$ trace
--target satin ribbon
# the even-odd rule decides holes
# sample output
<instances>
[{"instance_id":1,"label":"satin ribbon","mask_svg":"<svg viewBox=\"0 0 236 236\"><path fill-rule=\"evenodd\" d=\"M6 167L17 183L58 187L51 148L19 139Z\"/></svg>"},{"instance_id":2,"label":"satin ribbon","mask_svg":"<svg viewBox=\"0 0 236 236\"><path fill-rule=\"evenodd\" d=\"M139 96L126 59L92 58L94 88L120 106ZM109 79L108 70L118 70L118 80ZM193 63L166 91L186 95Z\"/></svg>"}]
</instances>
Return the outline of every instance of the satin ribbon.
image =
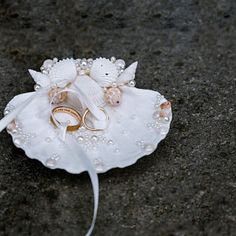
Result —
<instances>
[{"instance_id":1,"label":"satin ribbon","mask_svg":"<svg viewBox=\"0 0 236 236\"><path fill-rule=\"evenodd\" d=\"M51 100L49 104L50 108L50 114L54 122L54 123L57 127L59 129L62 131L62 140L65 141L65 138L68 124L65 121L64 123L62 122L59 123L55 117L55 116L52 111L53 109L53 102L56 97L60 94L66 92L74 94L78 97L79 100L83 105L85 109L88 108L89 110L93 115L97 121L102 123L103 125L103 122L107 123L106 118L107 120L107 118L104 112L100 112L102 111L95 105L93 103L87 95L80 90L79 92L73 89L70 89L66 88L62 90L55 93ZM75 88L79 90L79 87L75 86ZM97 116L98 118L95 117Z\"/></svg>"},{"instance_id":2,"label":"satin ribbon","mask_svg":"<svg viewBox=\"0 0 236 236\"><path fill-rule=\"evenodd\" d=\"M96 220L98 208L99 198L99 185L98 176L94 167L90 160L88 159L76 142L69 134L66 139L70 144L70 146L67 145L68 150L72 153L73 157L75 158L84 157L80 159L80 160L86 168L90 178L92 185L94 200L94 205L93 218L89 229L86 234L86 236L90 236L94 228Z\"/></svg>"},{"instance_id":3,"label":"satin ribbon","mask_svg":"<svg viewBox=\"0 0 236 236\"><path fill-rule=\"evenodd\" d=\"M86 157L81 149L72 137L68 135L65 139L65 134L63 139L70 143L71 145L67 147L74 157L74 158L78 158L83 157L81 160L86 169L89 175L92 185L93 192L94 198L94 209L92 222L86 236L90 236L94 228L96 220L99 200L99 186L98 177L95 169L89 158ZM42 88L38 90L31 96L24 101L12 111L1 120L0 121L0 132L10 123L15 119L17 115L23 111L30 103L41 95L45 94L46 95L51 87L47 86ZM104 120L104 115L98 107L92 103L89 98L80 88L76 86L77 91L68 89L65 89L55 94L50 102L50 108L51 108L54 97L60 93L65 91L75 93L91 112L98 120ZM52 117L54 120L56 125L64 132L66 131L67 127L65 124L61 125L61 124L57 122L51 110L50 110ZM65 81L60 81L61 84Z\"/></svg>"},{"instance_id":4,"label":"satin ribbon","mask_svg":"<svg viewBox=\"0 0 236 236\"><path fill-rule=\"evenodd\" d=\"M40 89L27 99L23 102L17 107L7 115L3 118L0 121L0 132L10 123L15 119L17 115L23 111L32 101L40 95L41 95L47 92L47 90L45 89Z\"/></svg>"}]
</instances>

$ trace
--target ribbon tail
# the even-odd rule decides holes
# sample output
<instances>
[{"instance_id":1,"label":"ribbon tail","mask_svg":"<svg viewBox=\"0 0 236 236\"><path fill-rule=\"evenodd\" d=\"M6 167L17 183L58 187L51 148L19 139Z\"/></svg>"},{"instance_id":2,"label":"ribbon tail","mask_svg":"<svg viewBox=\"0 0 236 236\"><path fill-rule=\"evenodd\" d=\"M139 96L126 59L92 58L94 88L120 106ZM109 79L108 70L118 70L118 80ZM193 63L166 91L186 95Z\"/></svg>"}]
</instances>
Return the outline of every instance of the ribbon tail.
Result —
<instances>
[{"instance_id":1,"label":"ribbon tail","mask_svg":"<svg viewBox=\"0 0 236 236\"><path fill-rule=\"evenodd\" d=\"M86 236L90 236L94 228L96 220L98 208L99 198L99 185L98 176L96 171L93 165L89 159L83 154L81 149L75 148L77 145L73 138L68 135L67 137L68 141L73 145L70 145L70 149L72 153L75 157L82 157L80 160L86 168L90 178L92 185L93 192L94 198L94 209L92 222L89 229L86 234Z\"/></svg>"},{"instance_id":2,"label":"ribbon tail","mask_svg":"<svg viewBox=\"0 0 236 236\"><path fill-rule=\"evenodd\" d=\"M90 97L89 97L85 94L81 88L79 88L75 83L74 85L79 92L79 93L83 99L81 99L85 106L87 107L97 120L99 120L104 121L106 118L103 112L92 102L91 101Z\"/></svg>"},{"instance_id":3,"label":"ribbon tail","mask_svg":"<svg viewBox=\"0 0 236 236\"><path fill-rule=\"evenodd\" d=\"M14 120L17 115L21 112L39 95L46 91L45 89L42 89L36 92L28 98L12 111L10 113L0 120L0 132L5 128L6 128L7 125Z\"/></svg>"},{"instance_id":4,"label":"ribbon tail","mask_svg":"<svg viewBox=\"0 0 236 236\"><path fill-rule=\"evenodd\" d=\"M66 138L67 126L63 128L62 131L62 139L64 142Z\"/></svg>"},{"instance_id":5,"label":"ribbon tail","mask_svg":"<svg viewBox=\"0 0 236 236\"><path fill-rule=\"evenodd\" d=\"M87 170L91 180L93 190L94 198L94 210L92 222L90 227L87 233L86 232L86 236L90 236L94 228L96 220L98 207L99 197L99 186L98 177L96 172L94 168L90 162L90 164L86 166L89 167L88 170Z\"/></svg>"}]
</instances>

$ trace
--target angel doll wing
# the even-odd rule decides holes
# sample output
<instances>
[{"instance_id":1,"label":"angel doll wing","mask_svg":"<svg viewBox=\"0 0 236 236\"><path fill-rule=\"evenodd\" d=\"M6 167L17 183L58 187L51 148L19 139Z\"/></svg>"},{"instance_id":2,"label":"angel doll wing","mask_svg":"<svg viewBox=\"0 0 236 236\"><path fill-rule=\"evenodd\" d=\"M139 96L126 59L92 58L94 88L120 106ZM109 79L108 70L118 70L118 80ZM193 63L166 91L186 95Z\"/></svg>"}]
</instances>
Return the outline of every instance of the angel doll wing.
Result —
<instances>
[{"instance_id":1,"label":"angel doll wing","mask_svg":"<svg viewBox=\"0 0 236 236\"><path fill-rule=\"evenodd\" d=\"M70 82L72 82L76 77L77 73L75 63L73 59L64 59L52 65L52 66L48 72L44 73L35 71L31 69L28 70L29 72L36 84L40 85L43 88L47 87L47 86L56 84L59 87L63 87Z\"/></svg>"},{"instance_id":2,"label":"angel doll wing","mask_svg":"<svg viewBox=\"0 0 236 236\"><path fill-rule=\"evenodd\" d=\"M117 80L117 84L125 84L129 82L130 81L135 79L135 74L138 63L139 62L135 62L133 63L128 67L125 69L123 73L119 76Z\"/></svg>"}]
</instances>

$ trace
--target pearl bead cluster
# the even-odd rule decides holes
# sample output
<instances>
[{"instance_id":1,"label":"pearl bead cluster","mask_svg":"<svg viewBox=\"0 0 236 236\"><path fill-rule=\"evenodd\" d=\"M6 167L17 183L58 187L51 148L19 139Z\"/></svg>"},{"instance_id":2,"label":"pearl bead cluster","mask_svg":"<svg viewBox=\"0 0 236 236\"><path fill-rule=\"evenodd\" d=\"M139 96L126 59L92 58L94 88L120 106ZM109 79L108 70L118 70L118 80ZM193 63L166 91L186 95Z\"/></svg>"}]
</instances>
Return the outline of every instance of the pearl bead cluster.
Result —
<instances>
[{"instance_id":1,"label":"pearl bead cluster","mask_svg":"<svg viewBox=\"0 0 236 236\"><path fill-rule=\"evenodd\" d=\"M157 129L161 136L165 136L168 132L169 127L168 127L170 119L171 109L171 107L170 102L167 101L163 103L164 96L158 94L156 98L156 102L154 106L154 111L153 116L154 122L152 123L147 123L146 126L149 129L153 129L153 128ZM146 143L142 140L137 140L135 144L143 150L144 150L146 154L149 154L153 152L156 148L157 147L153 144Z\"/></svg>"},{"instance_id":2,"label":"pearl bead cluster","mask_svg":"<svg viewBox=\"0 0 236 236\"><path fill-rule=\"evenodd\" d=\"M115 65L117 69L119 74L122 74L120 73L124 72L125 66L126 64L124 60L122 59L117 59L113 56L114 57L111 57L110 61L115 64Z\"/></svg>"},{"instance_id":3,"label":"pearl bead cluster","mask_svg":"<svg viewBox=\"0 0 236 236\"><path fill-rule=\"evenodd\" d=\"M104 172L105 168L105 165L102 159L96 156L96 153L98 149L98 147L102 145L106 145L110 146L113 150L114 153L117 153L117 149L119 151L117 148L113 148L115 147L114 141L110 139L107 138L103 133L99 132L95 132L92 134L83 127L78 131L77 130L77 134L73 135L76 139L79 145L87 152L94 152L94 153L96 157L92 160L92 162L97 172Z\"/></svg>"},{"instance_id":4,"label":"pearl bead cluster","mask_svg":"<svg viewBox=\"0 0 236 236\"><path fill-rule=\"evenodd\" d=\"M154 128L158 129L161 135L164 136L168 133L168 127L170 120L171 110L171 106L170 102L166 101L167 102L162 103L162 101L164 98L162 95L158 94L157 97L156 102L154 106L154 111L153 115L154 123L149 123L146 125L148 129L149 128Z\"/></svg>"},{"instance_id":5,"label":"pearl bead cluster","mask_svg":"<svg viewBox=\"0 0 236 236\"><path fill-rule=\"evenodd\" d=\"M144 151L145 151L146 154L150 154L151 153L155 150L156 146L152 144L146 143L142 140L138 140L137 142L136 140L136 145L142 149Z\"/></svg>"},{"instance_id":6,"label":"pearl bead cluster","mask_svg":"<svg viewBox=\"0 0 236 236\"><path fill-rule=\"evenodd\" d=\"M131 87L135 87L136 83L136 81L135 80L131 80L128 82L128 86Z\"/></svg>"},{"instance_id":7,"label":"pearl bead cluster","mask_svg":"<svg viewBox=\"0 0 236 236\"><path fill-rule=\"evenodd\" d=\"M30 144L32 139L36 137L36 134L34 133L27 133L23 132L23 128L19 121L13 120L12 122L8 124L7 128L7 132L10 134L14 135L13 141L16 146L19 147L23 146L24 145L28 145Z\"/></svg>"},{"instance_id":8,"label":"pearl bead cluster","mask_svg":"<svg viewBox=\"0 0 236 236\"><path fill-rule=\"evenodd\" d=\"M50 168L55 168L57 165L58 159L59 161L61 157L57 154L55 153L53 154L52 155L52 156L45 161L45 165Z\"/></svg>"},{"instance_id":9,"label":"pearl bead cluster","mask_svg":"<svg viewBox=\"0 0 236 236\"><path fill-rule=\"evenodd\" d=\"M36 137L36 134L34 133L27 133L23 132L23 128L22 124L18 121L14 119L12 122L7 125L6 129L8 133L14 135L13 141L14 143L17 147L21 147L23 145L29 145L31 141L31 139ZM10 104L5 108L4 113L5 117L7 115L15 109L16 108L12 105Z\"/></svg>"},{"instance_id":10,"label":"pearl bead cluster","mask_svg":"<svg viewBox=\"0 0 236 236\"><path fill-rule=\"evenodd\" d=\"M58 60L56 57L52 59L48 59L44 61L42 67L41 65L40 69L43 74L49 74L49 73L51 69L58 61Z\"/></svg>"},{"instance_id":11,"label":"pearl bead cluster","mask_svg":"<svg viewBox=\"0 0 236 236\"><path fill-rule=\"evenodd\" d=\"M40 68L40 70L42 73L47 75L55 64L58 62L58 58L54 57L56 58L50 59L46 59L43 63L43 64ZM34 90L37 91L41 89L41 86L39 84L35 84L34 86Z\"/></svg>"},{"instance_id":12,"label":"pearl bead cluster","mask_svg":"<svg viewBox=\"0 0 236 236\"><path fill-rule=\"evenodd\" d=\"M85 58L81 59L79 58L75 60L75 62L78 74L81 75L88 74L90 73L90 69L93 63L93 59L91 58L87 59Z\"/></svg>"},{"instance_id":13,"label":"pearl bead cluster","mask_svg":"<svg viewBox=\"0 0 236 236\"><path fill-rule=\"evenodd\" d=\"M83 58L81 59L79 58L75 60L75 62L77 69L78 74L81 75L87 74L87 76L90 72L90 68L91 68L93 64L93 60L92 58L86 59L87 58ZM111 57L110 61L115 64L115 65L117 69L119 74L120 74L124 71L125 67L125 61L122 59L117 59L113 56L114 57Z\"/></svg>"},{"instance_id":14,"label":"pearl bead cluster","mask_svg":"<svg viewBox=\"0 0 236 236\"><path fill-rule=\"evenodd\" d=\"M75 137L77 141L82 147L86 152L92 151L96 152L97 151L97 147L103 144L108 145L112 147L114 144L113 140L109 139L104 135L104 131L102 132L93 132L91 135L91 132L86 130L86 128L85 127L81 127L73 136Z\"/></svg>"},{"instance_id":15,"label":"pearl bead cluster","mask_svg":"<svg viewBox=\"0 0 236 236\"><path fill-rule=\"evenodd\" d=\"M111 59L111 63L112 62L116 65L119 75L124 72L125 66L126 64L124 60L122 59L117 59L117 61L115 57L111 57L110 61ZM136 81L134 80L130 80L127 85L130 87L135 87L136 83ZM113 82L112 87L116 87L118 86L115 82L114 84Z\"/></svg>"},{"instance_id":16,"label":"pearl bead cluster","mask_svg":"<svg viewBox=\"0 0 236 236\"><path fill-rule=\"evenodd\" d=\"M96 157L93 159L93 163L98 173L99 172L103 172L105 167L105 165L101 158L100 158L96 156L97 154L98 149L101 145L105 145L111 148L111 151L115 153L115 154L119 154L119 150L116 146L114 141L111 139L107 138L104 131L100 132L93 132L92 135L90 131L87 131L85 127L81 127L78 131L72 134L73 136L81 147L87 152L92 152L94 153Z\"/></svg>"}]
</instances>

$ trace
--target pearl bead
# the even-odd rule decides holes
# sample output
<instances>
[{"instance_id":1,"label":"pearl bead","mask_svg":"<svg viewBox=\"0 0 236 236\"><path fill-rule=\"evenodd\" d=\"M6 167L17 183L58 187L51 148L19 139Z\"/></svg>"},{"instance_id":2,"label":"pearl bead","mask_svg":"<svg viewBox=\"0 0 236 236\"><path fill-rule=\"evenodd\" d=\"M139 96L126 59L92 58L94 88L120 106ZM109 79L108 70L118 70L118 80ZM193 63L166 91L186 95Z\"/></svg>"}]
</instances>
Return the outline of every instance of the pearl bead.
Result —
<instances>
[{"instance_id":1,"label":"pearl bead","mask_svg":"<svg viewBox=\"0 0 236 236\"><path fill-rule=\"evenodd\" d=\"M93 59L91 58L90 57L87 61L89 66L91 67L93 63Z\"/></svg>"},{"instance_id":2,"label":"pearl bead","mask_svg":"<svg viewBox=\"0 0 236 236\"><path fill-rule=\"evenodd\" d=\"M123 59L119 59L115 61L115 65L119 68L124 69L125 67L125 61Z\"/></svg>"},{"instance_id":3,"label":"pearl bead","mask_svg":"<svg viewBox=\"0 0 236 236\"><path fill-rule=\"evenodd\" d=\"M82 69L86 69L88 65L87 60L84 58L83 58L80 63L81 70Z\"/></svg>"},{"instance_id":4,"label":"pearl bead","mask_svg":"<svg viewBox=\"0 0 236 236\"><path fill-rule=\"evenodd\" d=\"M91 137L91 139L93 142L97 142L98 141L98 137L94 135Z\"/></svg>"},{"instance_id":5,"label":"pearl bead","mask_svg":"<svg viewBox=\"0 0 236 236\"><path fill-rule=\"evenodd\" d=\"M113 145L113 141L112 140L108 140L108 142L106 142L110 145Z\"/></svg>"},{"instance_id":6,"label":"pearl bead","mask_svg":"<svg viewBox=\"0 0 236 236\"><path fill-rule=\"evenodd\" d=\"M6 109L4 111L4 116L8 115L10 112L10 110Z\"/></svg>"},{"instance_id":7,"label":"pearl bead","mask_svg":"<svg viewBox=\"0 0 236 236\"><path fill-rule=\"evenodd\" d=\"M42 70L43 75L44 74L48 74L48 71L46 70Z\"/></svg>"},{"instance_id":8,"label":"pearl bead","mask_svg":"<svg viewBox=\"0 0 236 236\"><path fill-rule=\"evenodd\" d=\"M130 80L132 81L129 81L128 85L131 87L135 87L136 83L134 80Z\"/></svg>"},{"instance_id":9,"label":"pearl bead","mask_svg":"<svg viewBox=\"0 0 236 236\"><path fill-rule=\"evenodd\" d=\"M38 84L35 84L34 87L35 92L36 91L40 89L42 87Z\"/></svg>"},{"instance_id":10,"label":"pearl bead","mask_svg":"<svg viewBox=\"0 0 236 236\"><path fill-rule=\"evenodd\" d=\"M53 154L51 157L51 159L56 160L56 161L60 159L60 156L57 154Z\"/></svg>"},{"instance_id":11,"label":"pearl bead","mask_svg":"<svg viewBox=\"0 0 236 236\"><path fill-rule=\"evenodd\" d=\"M51 68L53 64L53 60L49 59L48 59L43 62L43 66L46 70L47 69Z\"/></svg>"},{"instance_id":12,"label":"pearl bead","mask_svg":"<svg viewBox=\"0 0 236 236\"><path fill-rule=\"evenodd\" d=\"M16 129L11 129L13 130L9 131L10 133L15 134L19 131Z\"/></svg>"},{"instance_id":13,"label":"pearl bead","mask_svg":"<svg viewBox=\"0 0 236 236\"><path fill-rule=\"evenodd\" d=\"M119 149L117 147L114 151L114 153L117 153L115 154L119 153Z\"/></svg>"},{"instance_id":14,"label":"pearl bead","mask_svg":"<svg viewBox=\"0 0 236 236\"><path fill-rule=\"evenodd\" d=\"M170 120L170 118L166 116L164 117L159 117L158 120L163 123L168 123Z\"/></svg>"},{"instance_id":15,"label":"pearl bead","mask_svg":"<svg viewBox=\"0 0 236 236\"><path fill-rule=\"evenodd\" d=\"M113 82L112 85L112 87L117 87L117 83L115 82Z\"/></svg>"},{"instance_id":16,"label":"pearl bead","mask_svg":"<svg viewBox=\"0 0 236 236\"><path fill-rule=\"evenodd\" d=\"M14 141L15 146L20 147L22 143L22 140L19 138L14 138L13 143Z\"/></svg>"},{"instance_id":17,"label":"pearl bead","mask_svg":"<svg viewBox=\"0 0 236 236\"><path fill-rule=\"evenodd\" d=\"M49 143L53 140L49 137L46 137L45 140L48 144Z\"/></svg>"},{"instance_id":18,"label":"pearl bead","mask_svg":"<svg viewBox=\"0 0 236 236\"><path fill-rule=\"evenodd\" d=\"M83 126L78 130L81 132L85 132L87 129Z\"/></svg>"},{"instance_id":19,"label":"pearl bead","mask_svg":"<svg viewBox=\"0 0 236 236\"><path fill-rule=\"evenodd\" d=\"M58 62L58 58L54 57L53 60L54 63L57 63Z\"/></svg>"},{"instance_id":20,"label":"pearl bead","mask_svg":"<svg viewBox=\"0 0 236 236\"><path fill-rule=\"evenodd\" d=\"M113 55L110 59L112 63L115 63L116 59Z\"/></svg>"},{"instance_id":21,"label":"pearl bead","mask_svg":"<svg viewBox=\"0 0 236 236\"><path fill-rule=\"evenodd\" d=\"M81 59L79 58L75 60L76 67L77 66L79 66L81 61Z\"/></svg>"},{"instance_id":22,"label":"pearl bead","mask_svg":"<svg viewBox=\"0 0 236 236\"><path fill-rule=\"evenodd\" d=\"M165 122L169 122L170 118L166 116L164 117L163 118Z\"/></svg>"},{"instance_id":23,"label":"pearl bead","mask_svg":"<svg viewBox=\"0 0 236 236\"><path fill-rule=\"evenodd\" d=\"M145 146L144 144L144 149L146 153L150 153L154 151L155 149L154 145L150 144L146 144Z\"/></svg>"},{"instance_id":24,"label":"pearl bead","mask_svg":"<svg viewBox=\"0 0 236 236\"><path fill-rule=\"evenodd\" d=\"M166 135L168 132L168 127L162 126L160 129L160 134L162 135Z\"/></svg>"},{"instance_id":25,"label":"pearl bead","mask_svg":"<svg viewBox=\"0 0 236 236\"><path fill-rule=\"evenodd\" d=\"M56 165L57 164L57 160L56 160L52 158L48 158L45 163L46 166L50 168L54 168Z\"/></svg>"},{"instance_id":26,"label":"pearl bead","mask_svg":"<svg viewBox=\"0 0 236 236\"><path fill-rule=\"evenodd\" d=\"M160 117L160 116L159 112L154 112L153 114L153 118L156 119Z\"/></svg>"},{"instance_id":27,"label":"pearl bead","mask_svg":"<svg viewBox=\"0 0 236 236\"><path fill-rule=\"evenodd\" d=\"M83 142L84 140L85 139L81 136L78 136L77 139L79 142Z\"/></svg>"}]
</instances>

